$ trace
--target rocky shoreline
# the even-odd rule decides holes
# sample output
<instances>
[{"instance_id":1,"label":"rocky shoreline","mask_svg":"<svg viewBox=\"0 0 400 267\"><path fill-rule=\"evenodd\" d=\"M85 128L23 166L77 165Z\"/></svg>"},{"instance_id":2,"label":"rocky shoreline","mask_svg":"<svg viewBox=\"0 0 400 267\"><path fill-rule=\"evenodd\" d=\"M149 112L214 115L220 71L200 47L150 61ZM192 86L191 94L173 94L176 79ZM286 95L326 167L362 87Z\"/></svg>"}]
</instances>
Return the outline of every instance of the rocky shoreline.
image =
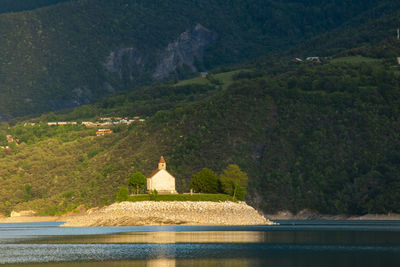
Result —
<instances>
[{"instance_id":1,"label":"rocky shoreline","mask_svg":"<svg viewBox=\"0 0 400 267\"><path fill-rule=\"evenodd\" d=\"M115 203L109 206L89 210L83 215L66 218L64 227L112 226L136 226L159 225L273 225L274 223L266 219L253 208L242 202L201 202L179 201L165 202L143 201L141 202L127 202Z\"/></svg>"},{"instance_id":2,"label":"rocky shoreline","mask_svg":"<svg viewBox=\"0 0 400 267\"><path fill-rule=\"evenodd\" d=\"M243 202L236 203L232 202L162 202L145 201L141 202L123 202L100 208L94 208L86 211L83 205L78 208L78 212L74 212L61 216L38 216L32 215L33 211L28 211L14 212L11 217L0 217L0 223L20 223L43 222L63 222L65 226L124 226L167 225L273 225L275 220L400 220L400 214L393 213L387 214L343 215L328 215L320 214L307 210L303 210L296 214L286 211L282 211L275 214L266 214L262 215L254 209Z\"/></svg>"}]
</instances>

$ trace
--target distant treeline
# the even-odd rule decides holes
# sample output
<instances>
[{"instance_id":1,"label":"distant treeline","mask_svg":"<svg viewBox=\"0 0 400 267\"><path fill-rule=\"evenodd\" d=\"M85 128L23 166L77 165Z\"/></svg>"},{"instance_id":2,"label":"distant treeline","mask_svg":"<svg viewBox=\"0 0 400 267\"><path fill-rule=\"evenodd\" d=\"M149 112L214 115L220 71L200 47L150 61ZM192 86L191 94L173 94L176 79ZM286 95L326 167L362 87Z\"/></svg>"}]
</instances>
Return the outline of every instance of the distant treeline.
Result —
<instances>
[{"instance_id":1,"label":"distant treeline","mask_svg":"<svg viewBox=\"0 0 400 267\"><path fill-rule=\"evenodd\" d=\"M56 4L62 2L73 1L75 0L0 0L0 13L17 12L34 9L50 5Z\"/></svg>"}]
</instances>

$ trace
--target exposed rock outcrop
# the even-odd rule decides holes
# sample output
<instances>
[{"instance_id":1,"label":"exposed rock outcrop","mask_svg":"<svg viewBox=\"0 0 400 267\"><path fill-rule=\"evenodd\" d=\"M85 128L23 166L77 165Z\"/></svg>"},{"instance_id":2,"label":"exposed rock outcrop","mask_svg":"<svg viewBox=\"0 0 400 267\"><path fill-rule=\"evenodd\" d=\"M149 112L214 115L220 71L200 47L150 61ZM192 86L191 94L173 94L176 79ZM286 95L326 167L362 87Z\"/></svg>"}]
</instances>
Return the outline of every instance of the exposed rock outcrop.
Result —
<instances>
[{"instance_id":1,"label":"exposed rock outcrop","mask_svg":"<svg viewBox=\"0 0 400 267\"><path fill-rule=\"evenodd\" d=\"M88 87L84 86L85 87L80 87L73 89L74 98L74 104L78 105L77 106L86 104L90 103L90 102L92 98L92 92Z\"/></svg>"},{"instance_id":2,"label":"exposed rock outcrop","mask_svg":"<svg viewBox=\"0 0 400 267\"><path fill-rule=\"evenodd\" d=\"M116 75L120 81L140 82L146 75L154 81L159 81L169 77L172 74L180 67L184 66L189 68L193 72L197 71L195 64L196 60L202 61L204 56L204 50L217 40L217 34L199 24L194 27L180 34L174 42L167 44L167 47L160 51L153 51L152 55L145 54L139 50L133 47L129 47L119 48L112 51L106 59L103 65L107 73Z\"/></svg>"},{"instance_id":3,"label":"exposed rock outcrop","mask_svg":"<svg viewBox=\"0 0 400 267\"><path fill-rule=\"evenodd\" d=\"M12 211L10 215L10 217L26 217L35 216L36 214L36 212L32 210L24 210L26 211L22 211L16 212L18 211Z\"/></svg>"},{"instance_id":4,"label":"exposed rock outcrop","mask_svg":"<svg viewBox=\"0 0 400 267\"><path fill-rule=\"evenodd\" d=\"M180 66L187 65L193 72L197 71L195 64L195 58L202 60L204 55L204 50L216 40L217 34L211 31L199 24L197 24L193 29L183 32L174 42L169 44L161 56L155 71L152 76L156 80L161 80L168 77L172 73Z\"/></svg>"},{"instance_id":5,"label":"exposed rock outcrop","mask_svg":"<svg viewBox=\"0 0 400 267\"><path fill-rule=\"evenodd\" d=\"M134 80L135 76L140 75L144 70L147 61L146 57L139 52L139 51L132 47L125 48L119 48L111 52L107 58L104 66L107 71L111 73L117 73L120 79L123 79L126 72L129 80Z\"/></svg>"}]
</instances>

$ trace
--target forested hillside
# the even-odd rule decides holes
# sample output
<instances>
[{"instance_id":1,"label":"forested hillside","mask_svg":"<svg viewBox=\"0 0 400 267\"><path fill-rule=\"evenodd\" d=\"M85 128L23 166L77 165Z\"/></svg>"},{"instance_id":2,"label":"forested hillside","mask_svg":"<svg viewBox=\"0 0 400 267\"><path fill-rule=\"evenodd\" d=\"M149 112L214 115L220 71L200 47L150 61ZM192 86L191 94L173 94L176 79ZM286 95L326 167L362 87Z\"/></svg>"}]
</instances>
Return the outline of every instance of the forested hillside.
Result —
<instances>
[{"instance_id":1,"label":"forested hillside","mask_svg":"<svg viewBox=\"0 0 400 267\"><path fill-rule=\"evenodd\" d=\"M17 12L39 8L46 6L53 5L62 2L73 1L75 0L0 0L0 13Z\"/></svg>"},{"instance_id":2,"label":"forested hillside","mask_svg":"<svg viewBox=\"0 0 400 267\"><path fill-rule=\"evenodd\" d=\"M309 40L290 50L288 54L295 56L305 56L310 55L329 56L336 55L341 52L350 50L353 55L364 55L378 57L395 57L393 49L398 48L397 44L386 48L388 39L394 39L397 35L397 30L400 26L400 3L395 1L383 1L380 5L356 16L340 26L334 29ZM378 52L377 46L380 48Z\"/></svg>"},{"instance_id":3,"label":"forested hillside","mask_svg":"<svg viewBox=\"0 0 400 267\"><path fill-rule=\"evenodd\" d=\"M0 210L7 213L14 209L34 209L43 214L54 214L71 210L81 203L90 206L112 203L121 184L125 186L130 175L137 171L149 174L156 166L160 155L164 155L170 172L177 176L177 187L180 192L188 192L191 176L206 167L220 173L230 163L238 164L249 175L248 202L267 213L288 209L294 212L307 208L321 213L340 213L355 214L400 212L400 163L399 111L400 97L399 69L392 64L373 59L348 57L335 59L324 63L282 64L280 70L272 75L258 67L257 71L250 69L212 75L208 78L198 78L176 84L168 84L146 87L136 92L107 99L94 106L81 107L68 114L49 114L28 122L43 120L40 125L25 125L21 122L9 129L4 125L1 131L20 139L21 144L3 152L0 161ZM95 129L82 126L47 126L46 121L78 118L95 119L95 115L148 115L147 121L126 126L114 126L115 133L104 137L94 137Z\"/></svg>"},{"instance_id":4,"label":"forested hillside","mask_svg":"<svg viewBox=\"0 0 400 267\"><path fill-rule=\"evenodd\" d=\"M219 174L230 164L236 164L249 175L247 202L265 212L311 210L322 213L336 214L340 213L353 214L400 212L400 69L396 59L400 54L400 40L396 39L399 4L393 1L245 1L199 1L84 0L65 2L30 11L0 14L0 32L6 41L0 43L0 117L9 119L13 115L31 115L27 117L17 117L0 125L0 213L9 214L12 210L33 209L42 214L60 214L74 209L82 203L88 207L112 203L121 185L126 186L131 174L139 171L147 175L153 171L161 155L165 156L169 171L177 177L177 188L181 193L189 191L191 176L204 168L210 168ZM127 125L112 125L113 133L105 136L96 136L96 128L81 126L80 121L96 121L103 117L133 117L146 119ZM321 56L318 61L292 62L292 57ZM76 121L78 125L50 126L46 123ZM42 112L81 105L96 100L93 104L47 113ZM209 70L207 78L194 76L193 72Z\"/></svg>"},{"instance_id":5,"label":"forested hillside","mask_svg":"<svg viewBox=\"0 0 400 267\"><path fill-rule=\"evenodd\" d=\"M0 34L5 41L0 43L0 121L11 117L77 106L91 102L105 95L109 95L122 90L133 90L139 85L167 79L181 79L189 76L192 72L208 70L223 65L240 63L287 48L342 25L354 17L360 16L365 20L374 18L374 14L366 11L395 1L306 1L294 0L290 1L240 0L229 1L187 0L171 1L117 0L111 1L97 0L68 1L54 5L46 5L63 1L19 1L7 2L3 0L3 12L24 10L44 6L33 11L0 14Z\"/></svg>"}]
</instances>

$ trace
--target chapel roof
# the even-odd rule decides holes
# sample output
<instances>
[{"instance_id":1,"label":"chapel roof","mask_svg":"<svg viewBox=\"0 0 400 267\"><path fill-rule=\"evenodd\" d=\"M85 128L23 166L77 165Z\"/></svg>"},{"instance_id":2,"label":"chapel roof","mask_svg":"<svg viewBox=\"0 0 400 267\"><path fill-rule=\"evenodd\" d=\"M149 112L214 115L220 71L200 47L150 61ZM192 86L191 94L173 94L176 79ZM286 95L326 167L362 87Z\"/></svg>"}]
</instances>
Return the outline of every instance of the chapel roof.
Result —
<instances>
[{"instance_id":1,"label":"chapel roof","mask_svg":"<svg viewBox=\"0 0 400 267\"><path fill-rule=\"evenodd\" d=\"M161 156L159 163L166 163L164 158L165 157Z\"/></svg>"},{"instance_id":2,"label":"chapel roof","mask_svg":"<svg viewBox=\"0 0 400 267\"><path fill-rule=\"evenodd\" d=\"M153 171L148 177L148 178L152 178L154 176L160 171L161 171L161 169L157 169Z\"/></svg>"},{"instance_id":3,"label":"chapel roof","mask_svg":"<svg viewBox=\"0 0 400 267\"><path fill-rule=\"evenodd\" d=\"M151 179L151 178L155 176L158 172L163 171L167 173L173 177L175 178L174 176L170 174L167 170L163 169L157 169L153 171L147 178Z\"/></svg>"}]
</instances>

